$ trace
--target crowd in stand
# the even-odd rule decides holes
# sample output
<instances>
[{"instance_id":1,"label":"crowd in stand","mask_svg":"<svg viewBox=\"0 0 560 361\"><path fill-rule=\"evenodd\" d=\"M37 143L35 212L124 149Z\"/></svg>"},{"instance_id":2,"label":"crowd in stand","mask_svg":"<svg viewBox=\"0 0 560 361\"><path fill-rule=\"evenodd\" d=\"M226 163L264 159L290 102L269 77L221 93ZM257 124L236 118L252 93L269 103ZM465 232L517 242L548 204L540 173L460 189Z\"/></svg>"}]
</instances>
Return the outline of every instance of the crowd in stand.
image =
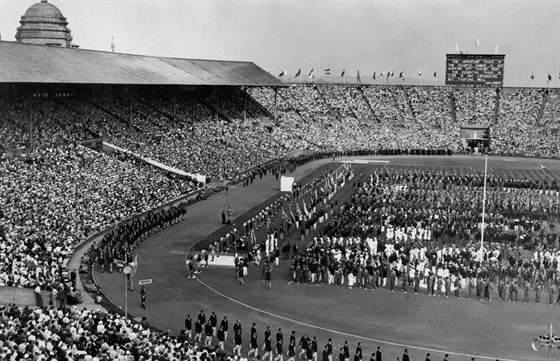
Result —
<instances>
[{"instance_id":1,"label":"crowd in stand","mask_svg":"<svg viewBox=\"0 0 560 361\"><path fill-rule=\"evenodd\" d=\"M357 191L325 227L324 235L316 238L302 251L295 255L290 272L291 279L296 282L324 282L329 284L376 288L384 284L392 290L399 284L404 291L409 287L417 293L422 286L429 295L460 296L463 287L470 297L475 294L490 300L492 289L498 290L500 299L515 301L523 299L516 294L524 292L523 301L539 302L543 293L548 291L547 302L557 305L560 283L560 251L557 229L560 213L559 185L555 181L549 183L511 179L506 180L492 177L488 180L485 241L484 246L480 246L482 176L449 173L383 170L372 174L370 178L359 182ZM534 252L531 258L523 258L523 250Z\"/></svg>"},{"instance_id":2,"label":"crowd in stand","mask_svg":"<svg viewBox=\"0 0 560 361\"><path fill-rule=\"evenodd\" d=\"M87 236L136 214L146 211L197 188L198 184L189 178L172 176L129 155L118 153L101 154L81 146L69 145L55 148L47 148L21 158L3 159L0 163L0 248L0 285L50 289L60 282L67 260L73 251L74 246Z\"/></svg>"},{"instance_id":3,"label":"crowd in stand","mask_svg":"<svg viewBox=\"0 0 560 361\"><path fill-rule=\"evenodd\" d=\"M214 177L231 178L240 172L296 149L322 150L429 149L449 149L454 152L463 150L460 135L460 125L478 125L489 126L492 141L490 151L496 154L554 157L559 155L560 133L557 126L559 92L554 89L494 88L469 88L330 85L295 85L276 91L267 88L233 89L178 95L174 103L172 95L155 92L125 97L120 93L98 95L58 94L35 98L30 105L17 96L6 97L0 105L0 143L6 149L28 146L31 132L36 146L55 144L101 135L108 137L117 136L113 140L122 146L132 148L165 164L172 165L189 173L203 173ZM29 124L29 106L34 119L33 126ZM211 157L220 161L206 162Z\"/></svg>"},{"instance_id":4,"label":"crowd in stand","mask_svg":"<svg viewBox=\"0 0 560 361\"><path fill-rule=\"evenodd\" d=\"M184 337L172 336L167 333L154 331L145 319L138 323L114 314L105 314L99 311L80 310L74 306L69 308L59 307L18 308L12 305L0 306L0 356L1 360L66 361L91 361L114 360L128 361L151 360L187 360L198 359L214 360L217 354L212 355L197 345L189 343L188 339Z\"/></svg>"},{"instance_id":5,"label":"crowd in stand","mask_svg":"<svg viewBox=\"0 0 560 361\"><path fill-rule=\"evenodd\" d=\"M248 169L287 155L288 150L285 144L274 139L269 130L262 127L245 126L241 123L224 123L205 122L201 123L195 123L192 127L172 129L147 135L139 134L135 137L117 138L111 140L117 145L142 155L147 158L153 159L165 164L190 173L201 174L222 179L231 179Z\"/></svg>"}]
</instances>

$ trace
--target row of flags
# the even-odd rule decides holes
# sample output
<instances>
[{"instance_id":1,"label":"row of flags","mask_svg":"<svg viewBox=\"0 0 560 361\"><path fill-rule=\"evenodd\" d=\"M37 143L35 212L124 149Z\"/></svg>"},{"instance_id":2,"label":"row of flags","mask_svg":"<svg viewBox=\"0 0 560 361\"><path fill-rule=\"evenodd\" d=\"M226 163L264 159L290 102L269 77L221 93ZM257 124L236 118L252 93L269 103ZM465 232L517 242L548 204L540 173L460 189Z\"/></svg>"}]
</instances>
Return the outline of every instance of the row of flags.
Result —
<instances>
[{"instance_id":1,"label":"row of flags","mask_svg":"<svg viewBox=\"0 0 560 361\"><path fill-rule=\"evenodd\" d=\"M378 74L375 70L373 74L373 79L381 78L385 76L386 78L393 77L396 71L392 70L393 71L382 72ZM328 68L324 70L324 75L332 75L331 70L332 69ZM288 74L288 70L283 70L279 75L280 78ZM308 75L309 79L314 77L314 69L311 69ZM296 73L294 77L297 78L301 75L301 67ZM399 72L399 78L404 78L404 71ZM360 73L358 69L356 75L359 82L360 78ZM344 69L339 76L344 77L346 73ZM418 71L418 76L422 77L422 71ZM433 77L437 77L437 72L433 72Z\"/></svg>"},{"instance_id":2,"label":"row of flags","mask_svg":"<svg viewBox=\"0 0 560 361\"><path fill-rule=\"evenodd\" d=\"M385 76L386 78L393 77L395 72L393 71L382 72L378 74L375 70L373 74L373 79L382 78ZM309 79L314 77L314 69L311 69L308 75ZM288 74L287 70L283 70L279 75L280 78ZM324 70L325 75L331 75L331 70L332 69L328 68ZM301 74L301 68L295 73L295 78L298 78ZM404 79L404 71L399 72L399 78ZM549 82L552 81L552 76L549 72L547 78ZM360 73L357 69L357 80L360 81ZM346 73L343 69L340 76L344 77ZM530 77L532 80L536 79L533 72ZM437 78L437 72L433 72L433 77ZM422 75L422 71L418 71L418 76L421 77ZM560 72L559 74L559 80L560 78Z\"/></svg>"},{"instance_id":3,"label":"row of flags","mask_svg":"<svg viewBox=\"0 0 560 361\"><path fill-rule=\"evenodd\" d=\"M548 82L552 81L552 77L550 73L548 73L547 80ZM534 73L532 73L530 77L532 81L533 80L535 79ZM560 72L559 74L559 80L560 78Z\"/></svg>"}]
</instances>

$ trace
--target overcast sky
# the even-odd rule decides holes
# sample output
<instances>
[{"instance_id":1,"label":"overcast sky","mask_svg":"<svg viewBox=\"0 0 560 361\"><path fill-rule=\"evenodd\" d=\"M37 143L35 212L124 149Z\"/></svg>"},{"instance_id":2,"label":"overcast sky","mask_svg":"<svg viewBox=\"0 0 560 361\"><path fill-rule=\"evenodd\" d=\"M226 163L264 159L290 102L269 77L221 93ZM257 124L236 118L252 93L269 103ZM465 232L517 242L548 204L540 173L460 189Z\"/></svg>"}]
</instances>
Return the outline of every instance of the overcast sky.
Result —
<instances>
[{"instance_id":1,"label":"overcast sky","mask_svg":"<svg viewBox=\"0 0 560 361\"><path fill-rule=\"evenodd\" d=\"M178 0L110 0L100 1L78 0L48 0L58 7L67 19L76 44L82 48L110 51L113 36L117 52L174 57L252 61L276 76L285 68L292 77L300 67L306 77L312 67L318 76L327 68L332 69L333 77L340 77L341 70L346 70L346 78L354 76L359 68L361 78L370 78L374 71L403 71L408 80L418 79L418 71L422 71L422 79L433 78L433 72L438 72L437 82L444 83L445 53L457 53L456 46L465 53L493 53L498 44L498 52L505 55L505 86L546 86L547 74L552 74L551 86L560 87L560 0L493 1L483 0L453 1L396 0L376 1L292 1L272 0L266 1L208 0L200 1ZM0 28L2 40L14 41L20 18L31 5L40 0L0 0ZM533 72L536 79L529 79Z\"/></svg>"}]
</instances>

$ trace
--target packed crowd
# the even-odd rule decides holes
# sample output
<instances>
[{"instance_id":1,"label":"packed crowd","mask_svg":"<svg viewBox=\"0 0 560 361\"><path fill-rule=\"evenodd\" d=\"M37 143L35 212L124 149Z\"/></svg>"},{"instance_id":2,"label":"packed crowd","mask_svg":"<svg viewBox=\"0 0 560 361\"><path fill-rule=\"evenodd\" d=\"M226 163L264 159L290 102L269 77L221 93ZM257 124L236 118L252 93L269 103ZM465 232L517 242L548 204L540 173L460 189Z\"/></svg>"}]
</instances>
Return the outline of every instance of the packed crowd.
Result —
<instances>
[{"instance_id":1,"label":"packed crowd","mask_svg":"<svg viewBox=\"0 0 560 361\"><path fill-rule=\"evenodd\" d=\"M525 301L529 300L529 291L535 292L530 301L539 302L542 292L548 292L548 303L557 304L560 284L560 251L556 227L560 218L559 186L556 182L550 183L511 179L506 180L492 177L488 180L484 246L480 246L482 176L444 172L383 170L374 172L368 179L359 182L357 192L325 226L324 235L313 239L303 251L295 254L290 271L290 278L296 282L324 282L340 286L346 281L349 286L376 288L386 284L392 291L399 281L404 291L410 286L416 292L425 287L428 294L449 296L451 291L460 298L460 288L466 288L469 298L476 289L476 296L491 299L490 291L497 288L500 299L518 301L517 292L525 292ZM534 251L531 259L523 258L523 251Z\"/></svg>"},{"instance_id":2,"label":"packed crowd","mask_svg":"<svg viewBox=\"0 0 560 361\"><path fill-rule=\"evenodd\" d=\"M556 157L559 153L558 103L560 94L554 89L506 88L502 89L470 88L326 85L308 85L293 85L284 89L277 89L277 98L270 88L222 89L175 95L157 91L133 95L129 98L119 93L98 95L58 94L35 98L32 104L34 123L29 127L29 105L16 95L8 97L0 103L0 143L6 149L29 146L31 128L35 146L64 143L77 139L100 136L114 137L119 144L142 150L143 155L171 164L190 173L200 173L221 177L230 177L241 169L245 170L274 157L275 153L282 156L295 149L323 150L394 149L449 149L454 152L463 150L460 137L460 125L490 125L491 152L498 154ZM206 157L214 157L229 165L207 166ZM275 103L277 120L274 124Z\"/></svg>"},{"instance_id":3,"label":"packed crowd","mask_svg":"<svg viewBox=\"0 0 560 361\"><path fill-rule=\"evenodd\" d=\"M551 89L496 89L428 87L384 87L316 85L294 85L289 88L278 90L278 108L282 126L288 129L302 131L303 137L311 146L330 149L372 149L381 148L404 149L448 149L461 152L460 125L478 125L489 126L492 140L491 151L496 154L505 154L550 157L558 157L559 134L556 128L543 127L545 118L557 124L558 91ZM272 90L255 88L251 90L253 97L273 110ZM548 141L539 142L540 138ZM544 101L545 107L541 110Z\"/></svg>"},{"instance_id":4,"label":"packed crowd","mask_svg":"<svg viewBox=\"0 0 560 361\"><path fill-rule=\"evenodd\" d=\"M189 343L187 338L153 330L145 318L139 323L115 314L105 314L99 311L90 311L73 307L55 307L21 308L12 305L0 306L0 356L1 360L66 361L90 361L113 360L129 361L150 360L217 360L216 353L212 354L198 345Z\"/></svg>"},{"instance_id":5,"label":"packed crowd","mask_svg":"<svg viewBox=\"0 0 560 361\"><path fill-rule=\"evenodd\" d=\"M118 153L101 154L80 146L71 145L54 148L47 148L21 158L3 159L0 163L0 266L0 284L4 286L33 287L38 285L43 289L51 289L60 279L65 270L65 263L73 251L74 246L91 234L138 213L144 212L197 188L198 184L189 178L170 175L129 155Z\"/></svg>"},{"instance_id":6,"label":"packed crowd","mask_svg":"<svg viewBox=\"0 0 560 361\"><path fill-rule=\"evenodd\" d=\"M246 170L284 156L288 154L288 145L275 139L273 134L267 129L262 127L255 127L241 123L226 123L203 122L194 124L189 128L179 128L148 134L140 134L123 138L115 138L111 141L119 146L130 150L143 156L190 173L201 174L222 179L232 179Z\"/></svg>"}]
</instances>

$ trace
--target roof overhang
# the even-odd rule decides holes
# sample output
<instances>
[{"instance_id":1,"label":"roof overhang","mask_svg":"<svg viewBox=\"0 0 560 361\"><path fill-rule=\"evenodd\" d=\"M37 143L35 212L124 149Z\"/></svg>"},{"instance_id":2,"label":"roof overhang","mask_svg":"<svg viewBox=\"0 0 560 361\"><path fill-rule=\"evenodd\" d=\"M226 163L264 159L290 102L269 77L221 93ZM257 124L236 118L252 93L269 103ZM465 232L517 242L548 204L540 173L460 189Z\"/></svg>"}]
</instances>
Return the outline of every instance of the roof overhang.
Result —
<instances>
[{"instance_id":1,"label":"roof overhang","mask_svg":"<svg viewBox=\"0 0 560 361\"><path fill-rule=\"evenodd\" d=\"M58 84L101 84L124 85L149 85L240 86L286 87L284 83L252 62L184 59L136 55L40 45L26 44L15 42L0 41L0 83L7 84L29 83Z\"/></svg>"}]
</instances>

